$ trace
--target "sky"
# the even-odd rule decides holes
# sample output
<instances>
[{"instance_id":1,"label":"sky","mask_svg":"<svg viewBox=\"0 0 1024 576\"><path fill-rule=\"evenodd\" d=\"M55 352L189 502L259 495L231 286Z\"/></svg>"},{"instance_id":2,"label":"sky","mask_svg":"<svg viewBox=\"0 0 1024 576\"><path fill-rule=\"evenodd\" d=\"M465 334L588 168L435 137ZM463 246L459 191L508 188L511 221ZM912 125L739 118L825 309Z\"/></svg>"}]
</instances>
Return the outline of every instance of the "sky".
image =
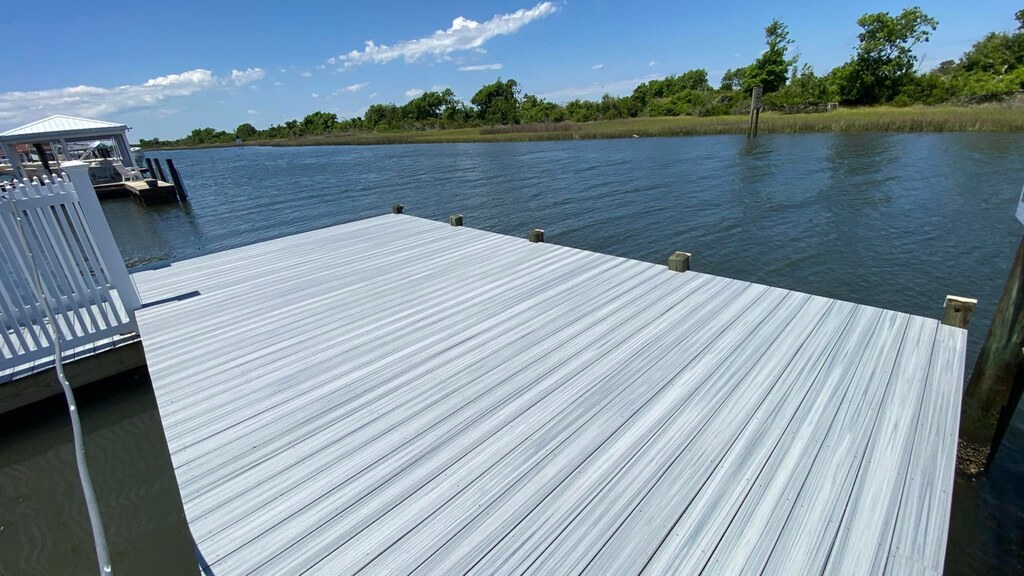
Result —
<instances>
[{"instance_id":1,"label":"sky","mask_svg":"<svg viewBox=\"0 0 1024 576\"><path fill-rule=\"evenodd\" d=\"M822 74L850 58L857 43L857 18L866 12L897 12L915 3L870 0L854 2L788 1L764 2L724 0L696 3L677 0L590 1L586 0L438 1L345 1L180 0L161 4L108 0L97 5L56 1L41 13L36 2L8 2L4 9L6 29L22 31L7 37L6 75L0 85L0 131L57 113L130 124L130 138L178 138L202 126L231 131L246 121L261 128L323 109L344 118L360 116L371 103L403 103L425 91L449 87L465 102L485 83L514 77L525 92L556 101L628 94L641 82L697 68L706 69L714 86L726 70L749 64L764 48L763 28L775 17L787 24L800 60ZM987 32L1013 29L1018 2L998 0L920 0L917 4L940 23L930 42L917 49L924 70L959 56ZM25 40L41 33L46 39Z\"/></svg>"}]
</instances>

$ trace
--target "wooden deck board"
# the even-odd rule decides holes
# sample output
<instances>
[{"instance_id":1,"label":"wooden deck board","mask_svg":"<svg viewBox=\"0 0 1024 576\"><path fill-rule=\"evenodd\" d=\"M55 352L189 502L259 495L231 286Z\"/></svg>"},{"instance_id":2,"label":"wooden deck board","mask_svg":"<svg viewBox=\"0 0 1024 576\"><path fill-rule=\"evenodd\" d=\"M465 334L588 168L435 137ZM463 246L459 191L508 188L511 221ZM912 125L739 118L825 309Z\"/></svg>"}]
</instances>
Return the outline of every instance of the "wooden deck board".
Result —
<instances>
[{"instance_id":1,"label":"wooden deck board","mask_svg":"<svg viewBox=\"0 0 1024 576\"><path fill-rule=\"evenodd\" d=\"M137 316L188 521L199 550L215 574L345 573L673 573L940 571L947 530L966 333L925 319L692 272L674 273L661 266L397 215L388 215L215 254L133 274L146 306Z\"/></svg>"}]
</instances>

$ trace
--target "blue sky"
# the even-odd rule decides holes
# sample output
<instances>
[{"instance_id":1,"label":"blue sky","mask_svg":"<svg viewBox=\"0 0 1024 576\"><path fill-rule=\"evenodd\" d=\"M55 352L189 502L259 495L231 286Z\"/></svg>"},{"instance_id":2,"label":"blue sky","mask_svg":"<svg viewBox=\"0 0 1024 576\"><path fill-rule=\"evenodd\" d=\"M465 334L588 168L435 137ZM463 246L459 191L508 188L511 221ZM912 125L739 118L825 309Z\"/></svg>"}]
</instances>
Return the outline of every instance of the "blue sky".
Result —
<instances>
[{"instance_id":1,"label":"blue sky","mask_svg":"<svg viewBox=\"0 0 1024 576\"><path fill-rule=\"evenodd\" d=\"M8 2L4 9L8 29L21 31L8 39L5 81L0 89L0 131L52 114L63 113L123 122L132 126L131 138L181 137L193 128L207 126L229 130L246 121L260 128L323 109L345 117L358 116L372 103L403 103L420 91L449 86L465 101L483 84L498 78L515 78L526 92L558 101L628 93L641 81L705 67L715 85L725 70L750 63L763 48L763 27L774 17L787 23L801 61L824 73L849 58L856 44L856 19L865 12L887 11L896 13L914 2L720 1L692 3L675 0L595 1L584 0L471 2L463 1L291 2L180 0L162 5L108 0L98 5L76 3L76 10L54 6L42 12L34 2ZM931 42L918 49L925 69L960 55L988 31L1013 29L1018 2L942 0L917 3L941 23ZM47 40L21 41L37 32Z\"/></svg>"}]
</instances>

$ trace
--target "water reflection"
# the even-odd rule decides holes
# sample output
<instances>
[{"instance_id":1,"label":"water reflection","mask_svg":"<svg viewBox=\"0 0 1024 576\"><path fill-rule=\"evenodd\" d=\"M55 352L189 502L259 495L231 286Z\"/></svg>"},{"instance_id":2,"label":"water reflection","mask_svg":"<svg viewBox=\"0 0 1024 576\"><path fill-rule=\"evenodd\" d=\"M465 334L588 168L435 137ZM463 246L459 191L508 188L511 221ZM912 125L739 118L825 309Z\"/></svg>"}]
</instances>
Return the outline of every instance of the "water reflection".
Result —
<instances>
[{"instance_id":1,"label":"water reflection","mask_svg":"<svg viewBox=\"0 0 1024 576\"><path fill-rule=\"evenodd\" d=\"M177 575L196 573L189 535L155 401L146 371L142 369L77 390L89 464L108 538L115 574ZM55 397L0 417L0 548L0 574L21 575L94 574L96 563L91 532L77 473L70 426L63 397Z\"/></svg>"}]
</instances>

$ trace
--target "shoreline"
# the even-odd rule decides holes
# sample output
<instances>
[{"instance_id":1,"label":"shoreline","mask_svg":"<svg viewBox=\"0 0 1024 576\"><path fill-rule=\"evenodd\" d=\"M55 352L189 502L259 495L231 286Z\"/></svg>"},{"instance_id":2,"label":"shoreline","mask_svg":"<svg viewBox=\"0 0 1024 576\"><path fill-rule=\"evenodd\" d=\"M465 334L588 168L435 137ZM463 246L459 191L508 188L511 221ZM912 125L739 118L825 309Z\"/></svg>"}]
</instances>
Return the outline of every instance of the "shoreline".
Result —
<instances>
[{"instance_id":1,"label":"shoreline","mask_svg":"<svg viewBox=\"0 0 1024 576\"><path fill-rule=\"evenodd\" d=\"M512 142L606 139L640 137L664 137L733 134L746 134L749 118L745 115L698 117L689 116L618 119L579 123L536 124L448 129L387 131L383 132L350 132L272 140L144 148L148 151L179 150L249 146L387 145L392 144ZM774 112L762 112L760 119L759 135L828 132L1024 132L1024 107L984 105L971 107L944 106L895 108L891 107L854 108L821 113L785 114Z\"/></svg>"}]
</instances>

